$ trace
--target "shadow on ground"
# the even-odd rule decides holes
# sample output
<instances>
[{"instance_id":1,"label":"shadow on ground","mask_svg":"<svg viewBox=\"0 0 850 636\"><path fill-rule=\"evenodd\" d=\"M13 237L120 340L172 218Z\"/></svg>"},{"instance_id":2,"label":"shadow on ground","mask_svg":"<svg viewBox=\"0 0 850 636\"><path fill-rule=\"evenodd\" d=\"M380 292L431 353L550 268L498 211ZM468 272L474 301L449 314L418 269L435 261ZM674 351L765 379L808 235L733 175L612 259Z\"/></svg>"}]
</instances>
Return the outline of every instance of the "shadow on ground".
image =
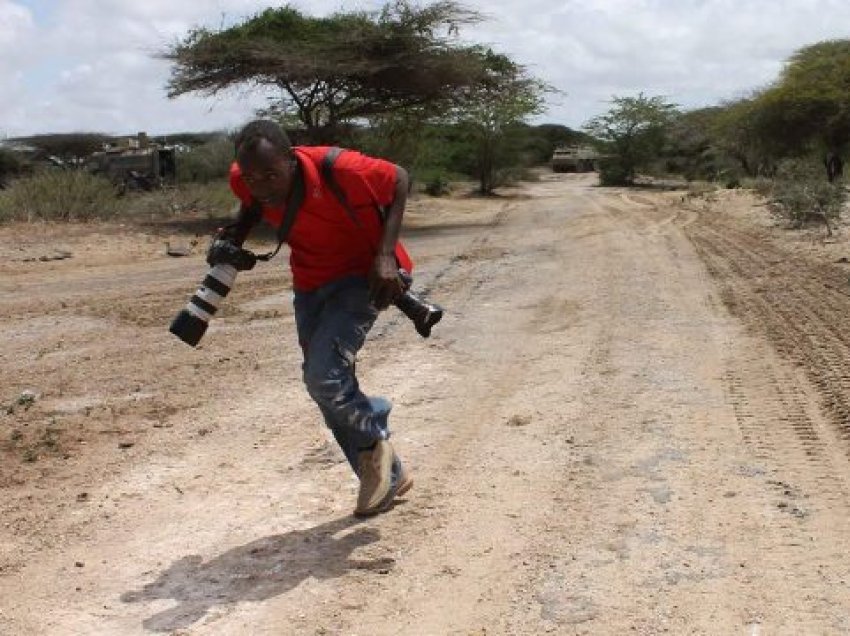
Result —
<instances>
[{"instance_id":1,"label":"shadow on ground","mask_svg":"<svg viewBox=\"0 0 850 636\"><path fill-rule=\"evenodd\" d=\"M176 561L153 582L123 594L120 599L126 603L138 603L171 598L177 605L143 620L143 627L149 631L166 632L188 627L203 617L212 607L231 605L246 601L262 601L288 592L310 577L322 580L340 577L352 570L386 571L394 566L394 559L384 558L358 560L350 558L356 548L376 542L381 538L377 529L359 525L360 521L352 517L344 517L312 528L266 537L232 549L205 562L201 556L191 554ZM354 530L340 535L344 530Z\"/></svg>"},{"instance_id":2,"label":"shadow on ground","mask_svg":"<svg viewBox=\"0 0 850 636\"><path fill-rule=\"evenodd\" d=\"M478 232L483 228L492 228L494 224L492 220L484 221L459 222L443 223L435 223L427 225L421 225L405 226L402 232L404 238L422 237L426 237L446 234L454 236L467 233L474 234Z\"/></svg>"}]
</instances>

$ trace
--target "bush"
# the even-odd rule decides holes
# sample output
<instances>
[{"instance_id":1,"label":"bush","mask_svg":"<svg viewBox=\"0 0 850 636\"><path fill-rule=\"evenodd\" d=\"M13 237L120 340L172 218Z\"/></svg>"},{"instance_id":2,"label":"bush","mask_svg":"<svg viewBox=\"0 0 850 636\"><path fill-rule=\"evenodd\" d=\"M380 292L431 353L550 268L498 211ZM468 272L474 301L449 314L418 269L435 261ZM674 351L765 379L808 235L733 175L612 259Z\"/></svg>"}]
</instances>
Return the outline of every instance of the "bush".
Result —
<instances>
[{"instance_id":1,"label":"bush","mask_svg":"<svg viewBox=\"0 0 850 636\"><path fill-rule=\"evenodd\" d=\"M179 153L176 158L178 182L189 182L208 183L213 181L226 179L231 165L234 159L234 149L233 142L227 137L223 136L214 139L192 149Z\"/></svg>"},{"instance_id":2,"label":"bush","mask_svg":"<svg viewBox=\"0 0 850 636\"><path fill-rule=\"evenodd\" d=\"M742 180L742 187L750 189L754 191L763 198L769 198L773 195L774 184L773 180L765 177L757 177L753 178L746 178Z\"/></svg>"},{"instance_id":3,"label":"bush","mask_svg":"<svg viewBox=\"0 0 850 636\"><path fill-rule=\"evenodd\" d=\"M4 187L14 178L25 174L29 169L27 162L21 154L11 149L0 146L0 188Z\"/></svg>"},{"instance_id":4,"label":"bush","mask_svg":"<svg viewBox=\"0 0 850 636\"><path fill-rule=\"evenodd\" d=\"M124 212L128 218L139 221L147 221L164 218L201 215L207 218L219 218L228 217L233 210L236 200L231 192L226 179L222 178L220 182L206 185L194 183L182 184L175 188L132 194L126 197Z\"/></svg>"},{"instance_id":5,"label":"bush","mask_svg":"<svg viewBox=\"0 0 850 636\"><path fill-rule=\"evenodd\" d=\"M444 175L440 174L436 174L424 184L424 191L427 195L435 197L447 196L451 191L451 184L448 178Z\"/></svg>"},{"instance_id":6,"label":"bush","mask_svg":"<svg viewBox=\"0 0 850 636\"><path fill-rule=\"evenodd\" d=\"M616 157L601 160L599 166L599 175L600 185L608 187L615 186L624 186L631 185L632 176L627 167Z\"/></svg>"},{"instance_id":7,"label":"bush","mask_svg":"<svg viewBox=\"0 0 850 636\"><path fill-rule=\"evenodd\" d=\"M80 221L109 218L121 212L122 203L117 199L114 187L107 179L81 171L46 170L34 175L17 179L6 189L0 192L0 221Z\"/></svg>"},{"instance_id":8,"label":"bush","mask_svg":"<svg viewBox=\"0 0 850 636\"><path fill-rule=\"evenodd\" d=\"M783 161L778 167L772 194L771 209L779 216L786 219L792 228L799 229L812 220L823 222L831 236L830 220L837 219L845 203L847 195L842 183L831 183L827 180L819 163L811 160L795 159Z\"/></svg>"}]
</instances>

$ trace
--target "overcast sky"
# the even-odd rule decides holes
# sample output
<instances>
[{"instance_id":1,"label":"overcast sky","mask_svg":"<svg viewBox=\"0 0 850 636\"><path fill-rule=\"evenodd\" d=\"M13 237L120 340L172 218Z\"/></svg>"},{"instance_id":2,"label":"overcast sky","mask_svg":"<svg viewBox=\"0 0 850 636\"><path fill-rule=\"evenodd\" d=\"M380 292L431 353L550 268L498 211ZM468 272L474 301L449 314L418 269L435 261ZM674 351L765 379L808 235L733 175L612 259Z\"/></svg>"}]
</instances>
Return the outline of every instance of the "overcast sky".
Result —
<instances>
[{"instance_id":1,"label":"overcast sky","mask_svg":"<svg viewBox=\"0 0 850 636\"><path fill-rule=\"evenodd\" d=\"M775 79L787 57L802 46L826 39L850 37L850 2L844 0L603 0L471 0L463 4L486 13L488 20L460 32L466 40L488 44L528 67L532 73L566 93L550 100L548 111L536 121L578 126L605 109L611 95L660 94L685 107L703 106L738 97ZM170 101L164 93L170 65L154 56L192 27L231 24L275 3L251 0L0 0L0 137L49 132L92 131L121 134L144 130L153 134L233 128L250 119L255 109L264 105L265 96L244 92L216 98L185 96ZM338 10L375 9L383 1L297 0L291 4L314 16Z\"/></svg>"}]
</instances>

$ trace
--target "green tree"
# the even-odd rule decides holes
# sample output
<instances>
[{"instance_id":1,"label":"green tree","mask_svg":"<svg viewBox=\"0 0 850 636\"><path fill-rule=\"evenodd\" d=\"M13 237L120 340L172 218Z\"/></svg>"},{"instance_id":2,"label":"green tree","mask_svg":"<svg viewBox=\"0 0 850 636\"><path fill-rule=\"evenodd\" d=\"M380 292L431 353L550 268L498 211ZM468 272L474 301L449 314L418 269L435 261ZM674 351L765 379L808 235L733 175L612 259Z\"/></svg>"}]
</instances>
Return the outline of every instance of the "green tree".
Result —
<instances>
[{"instance_id":1,"label":"green tree","mask_svg":"<svg viewBox=\"0 0 850 636\"><path fill-rule=\"evenodd\" d=\"M79 165L91 154L102 149L112 138L104 134L98 133L61 133L59 134L46 134L27 137L22 137L11 140L19 145L32 148L36 159L44 160L52 157L67 165Z\"/></svg>"},{"instance_id":2,"label":"green tree","mask_svg":"<svg viewBox=\"0 0 850 636\"><path fill-rule=\"evenodd\" d=\"M266 10L236 26L220 30L195 29L163 55L174 63L168 87L171 98L194 91L212 95L239 85L278 87L282 96L269 110L287 124L297 119L314 142L337 141L341 124L415 108L447 109L461 90L488 81L486 62L479 47L462 45L459 40L459 26L480 21L479 15L449 0L443 0L422 9L402 0L397 0L376 13L356 12L338 13L322 18L309 17L290 6Z\"/></svg>"},{"instance_id":3,"label":"green tree","mask_svg":"<svg viewBox=\"0 0 850 636\"><path fill-rule=\"evenodd\" d=\"M812 151L840 156L846 153L850 143L850 40L833 40L818 43L799 50L790 58L776 83L757 97L756 104L759 111L758 130L762 137L773 141L784 156L800 156Z\"/></svg>"},{"instance_id":4,"label":"green tree","mask_svg":"<svg viewBox=\"0 0 850 636\"><path fill-rule=\"evenodd\" d=\"M10 180L18 176L26 173L29 167L23 155L11 148L0 145L0 189L4 188Z\"/></svg>"},{"instance_id":5,"label":"green tree","mask_svg":"<svg viewBox=\"0 0 850 636\"><path fill-rule=\"evenodd\" d=\"M764 176L772 173L776 160L776 144L772 142L770 135L766 135L762 118L763 113L758 102L759 94L754 96L727 103L719 109L710 126L710 133L719 152L737 163L744 174L751 177Z\"/></svg>"},{"instance_id":6,"label":"green tree","mask_svg":"<svg viewBox=\"0 0 850 636\"><path fill-rule=\"evenodd\" d=\"M521 162L523 129L520 124L529 116L541 112L544 104L544 94L554 89L528 74L524 67L515 63L505 56L486 49L482 53L489 71L488 81L467 89L461 99L461 104L453 113L452 120L458 124L474 150L473 174L478 178L480 194L491 195L496 187L502 185L510 168L517 166Z\"/></svg>"},{"instance_id":7,"label":"green tree","mask_svg":"<svg viewBox=\"0 0 850 636\"><path fill-rule=\"evenodd\" d=\"M715 139L712 133L713 125L719 113L720 108L704 108L680 113L671 118L667 134L664 152L667 173L682 174L687 179L716 179L724 171L719 162Z\"/></svg>"},{"instance_id":8,"label":"green tree","mask_svg":"<svg viewBox=\"0 0 850 636\"><path fill-rule=\"evenodd\" d=\"M675 105L668 103L660 96L648 97L641 93L636 97L612 97L613 106L609 111L590 120L585 126L585 130L597 139L603 142L612 157L601 164L601 180L604 185L630 185L634 183L637 170L645 166L652 160L661 156L666 130L676 110Z\"/></svg>"}]
</instances>

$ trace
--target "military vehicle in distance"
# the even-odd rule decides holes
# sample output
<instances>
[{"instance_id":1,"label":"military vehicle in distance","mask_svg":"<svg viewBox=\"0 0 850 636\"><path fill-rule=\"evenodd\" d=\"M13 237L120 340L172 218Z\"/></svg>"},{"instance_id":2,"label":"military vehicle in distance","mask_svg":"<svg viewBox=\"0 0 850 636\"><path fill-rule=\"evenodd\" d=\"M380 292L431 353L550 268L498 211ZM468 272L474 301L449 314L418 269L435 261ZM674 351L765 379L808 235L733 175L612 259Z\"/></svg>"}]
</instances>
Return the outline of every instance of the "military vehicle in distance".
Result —
<instances>
[{"instance_id":1,"label":"military vehicle in distance","mask_svg":"<svg viewBox=\"0 0 850 636\"><path fill-rule=\"evenodd\" d=\"M176 149L151 142L145 133L140 133L134 138L132 137L110 145L103 150L92 154L86 161L86 168L94 174L99 174L107 178L123 190L151 190L176 183Z\"/></svg>"},{"instance_id":2,"label":"military vehicle in distance","mask_svg":"<svg viewBox=\"0 0 850 636\"><path fill-rule=\"evenodd\" d=\"M598 169L598 161L601 156L592 146L567 146L565 147L559 147L554 150L551 161L551 165L553 172L590 172Z\"/></svg>"}]
</instances>

